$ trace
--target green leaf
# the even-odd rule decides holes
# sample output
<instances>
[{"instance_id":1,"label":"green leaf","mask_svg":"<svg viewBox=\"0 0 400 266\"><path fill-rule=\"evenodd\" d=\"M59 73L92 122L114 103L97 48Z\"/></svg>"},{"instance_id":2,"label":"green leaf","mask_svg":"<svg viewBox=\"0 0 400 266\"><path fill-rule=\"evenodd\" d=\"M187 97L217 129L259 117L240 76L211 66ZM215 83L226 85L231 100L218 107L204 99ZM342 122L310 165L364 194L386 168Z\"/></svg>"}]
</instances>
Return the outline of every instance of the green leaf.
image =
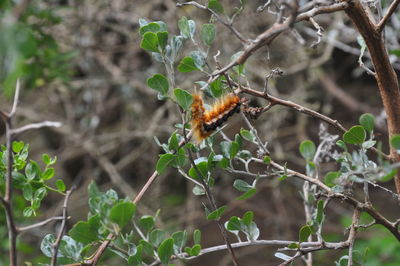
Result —
<instances>
[{"instance_id":1,"label":"green leaf","mask_svg":"<svg viewBox=\"0 0 400 266\"><path fill-rule=\"evenodd\" d=\"M136 249L136 251L134 255L130 255L128 258L128 264L131 265L138 266L142 265L142 255L143 245L139 244Z\"/></svg>"},{"instance_id":2,"label":"green leaf","mask_svg":"<svg viewBox=\"0 0 400 266\"><path fill-rule=\"evenodd\" d=\"M388 174L380 178L379 181L383 182L387 182L391 180L395 177L397 173L397 169L392 169Z\"/></svg>"},{"instance_id":3,"label":"green leaf","mask_svg":"<svg viewBox=\"0 0 400 266\"><path fill-rule=\"evenodd\" d=\"M254 213L251 211L247 211L243 216L242 220L243 222L246 226L250 226L251 222L253 221Z\"/></svg>"},{"instance_id":4,"label":"green leaf","mask_svg":"<svg viewBox=\"0 0 400 266\"><path fill-rule=\"evenodd\" d=\"M30 217L36 214L35 213L35 212L33 208L31 207L26 207L23 211L23 216L26 217Z\"/></svg>"},{"instance_id":5,"label":"green leaf","mask_svg":"<svg viewBox=\"0 0 400 266\"><path fill-rule=\"evenodd\" d=\"M152 52L159 52L158 45L158 38L156 33L150 32L146 32L143 36L143 38L140 44L140 47L145 50Z\"/></svg>"},{"instance_id":6,"label":"green leaf","mask_svg":"<svg viewBox=\"0 0 400 266\"><path fill-rule=\"evenodd\" d=\"M184 57L180 62L177 68L178 68L178 71L183 72L189 72L197 70L199 70L195 64L194 59L190 57Z\"/></svg>"},{"instance_id":7,"label":"green leaf","mask_svg":"<svg viewBox=\"0 0 400 266\"><path fill-rule=\"evenodd\" d=\"M33 191L32 187L30 183L26 183L23 187L22 192L23 192L23 196L25 199L25 200L29 201L33 200Z\"/></svg>"},{"instance_id":8,"label":"green leaf","mask_svg":"<svg viewBox=\"0 0 400 266\"><path fill-rule=\"evenodd\" d=\"M200 51L191 51L189 55L194 61L195 66L200 70L203 70L203 66L205 65L205 60L207 55L204 52Z\"/></svg>"},{"instance_id":9,"label":"green leaf","mask_svg":"<svg viewBox=\"0 0 400 266\"><path fill-rule=\"evenodd\" d=\"M25 168L25 174L28 180L32 180L35 179L36 175L36 172L32 163L28 163L26 167Z\"/></svg>"},{"instance_id":10,"label":"green leaf","mask_svg":"<svg viewBox=\"0 0 400 266\"><path fill-rule=\"evenodd\" d=\"M252 189L251 189L246 192L240 196L235 199L239 200L243 200L247 199L251 197L256 193L256 189L254 188Z\"/></svg>"},{"instance_id":11,"label":"green leaf","mask_svg":"<svg viewBox=\"0 0 400 266\"><path fill-rule=\"evenodd\" d=\"M154 247L158 247L163 240L165 239L166 235L166 233L162 230L158 229L154 229L150 234L149 241Z\"/></svg>"},{"instance_id":12,"label":"green leaf","mask_svg":"<svg viewBox=\"0 0 400 266\"><path fill-rule=\"evenodd\" d=\"M136 207L135 203L129 202L120 202L122 203L118 203L111 208L109 216L110 220L115 223L118 224L120 229L121 229L131 220L135 213Z\"/></svg>"},{"instance_id":13,"label":"green leaf","mask_svg":"<svg viewBox=\"0 0 400 266\"><path fill-rule=\"evenodd\" d=\"M248 238L248 240L252 241L257 240L260 234L260 231L255 222L251 221L249 226L247 226L245 232Z\"/></svg>"},{"instance_id":14,"label":"green leaf","mask_svg":"<svg viewBox=\"0 0 400 266\"><path fill-rule=\"evenodd\" d=\"M366 114L362 114L359 119L359 123L364 127L364 129L370 133L372 132L374 128L375 118L372 114L368 113L364 113Z\"/></svg>"},{"instance_id":15,"label":"green leaf","mask_svg":"<svg viewBox=\"0 0 400 266\"><path fill-rule=\"evenodd\" d=\"M352 127L347 131L344 133L343 138L344 142L351 144L361 144L365 141L366 135L366 133L364 127L358 125Z\"/></svg>"},{"instance_id":16,"label":"green leaf","mask_svg":"<svg viewBox=\"0 0 400 266\"><path fill-rule=\"evenodd\" d=\"M86 244L99 240L97 230L91 226L88 222L80 221L79 222L75 224L71 230L69 232L69 236L73 238L76 241Z\"/></svg>"},{"instance_id":17,"label":"green leaf","mask_svg":"<svg viewBox=\"0 0 400 266\"><path fill-rule=\"evenodd\" d=\"M195 244L191 249L191 254L189 255L194 256L198 256L200 253L201 249L201 245L199 244Z\"/></svg>"},{"instance_id":18,"label":"green leaf","mask_svg":"<svg viewBox=\"0 0 400 266\"><path fill-rule=\"evenodd\" d=\"M161 29L160 25L156 22L151 22L144 26L140 27L140 28L139 32L142 37L146 32L151 32L156 33L160 31Z\"/></svg>"},{"instance_id":19,"label":"green leaf","mask_svg":"<svg viewBox=\"0 0 400 266\"><path fill-rule=\"evenodd\" d=\"M392 136L392 137L390 141L391 146L398 151L399 154L400 148L400 134L399 134Z\"/></svg>"},{"instance_id":20,"label":"green leaf","mask_svg":"<svg viewBox=\"0 0 400 266\"><path fill-rule=\"evenodd\" d=\"M169 239L165 239L160 245L157 251L158 257L159 255L160 261L164 264L168 264L169 260L173 253L173 249L174 241L172 238L167 238Z\"/></svg>"},{"instance_id":21,"label":"green leaf","mask_svg":"<svg viewBox=\"0 0 400 266\"><path fill-rule=\"evenodd\" d=\"M142 239L140 241L139 239L139 244L143 246L143 249L144 253L150 256L153 256L154 254L152 245L148 242Z\"/></svg>"},{"instance_id":22,"label":"green leaf","mask_svg":"<svg viewBox=\"0 0 400 266\"><path fill-rule=\"evenodd\" d=\"M168 148L169 150L173 150L177 151L179 147L178 137L177 136L177 132L175 131L168 140Z\"/></svg>"},{"instance_id":23,"label":"green leaf","mask_svg":"<svg viewBox=\"0 0 400 266\"><path fill-rule=\"evenodd\" d=\"M195 229L197 230L194 230L193 236L193 240L195 244L200 244L201 240L201 231L199 229Z\"/></svg>"},{"instance_id":24,"label":"green leaf","mask_svg":"<svg viewBox=\"0 0 400 266\"><path fill-rule=\"evenodd\" d=\"M175 160L175 156L172 154L166 153L168 154L165 154L161 155L158 161L156 167L156 171L157 169L158 174L163 174L166 168Z\"/></svg>"},{"instance_id":25,"label":"green leaf","mask_svg":"<svg viewBox=\"0 0 400 266\"><path fill-rule=\"evenodd\" d=\"M263 161L265 164L270 164L271 163L271 159L270 156L264 156Z\"/></svg>"},{"instance_id":26,"label":"green leaf","mask_svg":"<svg viewBox=\"0 0 400 266\"><path fill-rule=\"evenodd\" d=\"M182 252L182 250L186 244L187 240L187 232L185 231L179 231L172 234L172 237L174 241L174 245L176 248L175 252L176 254Z\"/></svg>"},{"instance_id":27,"label":"green leaf","mask_svg":"<svg viewBox=\"0 0 400 266\"><path fill-rule=\"evenodd\" d=\"M233 186L239 191L243 192L247 192L252 189L253 189L253 186L249 184L245 181L241 179L236 179L234 182Z\"/></svg>"},{"instance_id":28,"label":"green leaf","mask_svg":"<svg viewBox=\"0 0 400 266\"><path fill-rule=\"evenodd\" d=\"M231 160L234 159L239 150L239 144L236 142L234 141L230 143L229 154L230 157L229 157Z\"/></svg>"},{"instance_id":29,"label":"green leaf","mask_svg":"<svg viewBox=\"0 0 400 266\"><path fill-rule=\"evenodd\" d=\"M312 231L309 225L306 225L302 227L301 228L299 232L299 242L303 242L307 241L308 237L311 235Z\"/></svg>"},{"instance_id":30,"label":"green leaf","mask_svg":"<svg viewBox=\"0 0 400 266\"><path fill-rule=\"evenodd\" d=\"M324 211L323 206L324 208L324 202L323 200L319 200L317 204L317 209L316 220L317 224L321 224L323 220L324 215Z\"/></svg>"},{"instance_id":31,"label":"green leaf","mask_svg":"<svg viewBox=\"0 0 400 266\"><path fill-rule=\"evenodd\" d=\"M347 147L344 141L342 140L338 140L336 143L336 145L345 151L347 151Z\"/></svg>"},{"instance_id":32,"label":"green leaf","mask_svg":"<svg viewBox=\"0 0 400 266\"><path fill-rule=\"evenodd\" d=\"M153 217L148 215L144 215L146 216L142 216L139 221L139 225L145 232L149 232L154 226L155 222Z\"/></svg>"},{"instance_id":33,"label":"green leaf","mask_svg":"<svg viewBox=\"0 0 400 266\"><path fill-rule=\"evenodd\" d=\"M226 228L227 230L232 232L237 231L241 231L242 229L242 223L240 219L241 218L235 217L237 216L232 216L226 224Z\"/></svg>"},{"instance_id":34,"label":"green leaf","mask_svg":"<svg viewBox=\"0 0 400 266\"><path fill-rule=\"evenodd\" d=\"M200 35L201 37L201 39L206 46L211 46L211 45L215 38L216 34L215 25L213 24L204 24L202 27Z\"/></svg>"},{"instance_id":35,"label":"green leaf","mask_svg":"<svg viewBox=\"0 0 400 266\"><path fill-rule=\"evenodd\" d=\"M34 199L41 201L46 195L47 193L47 189L44 187L40 187L42 188L37 189L34 194Z\"/></svg>"},{"instance_id":36,"label":"green leaf","mask_svg":"<svg viewBox=\"0 0 400 266\"><path fill-rule=\"evenodd\" d=\"M157 32L157 34L158 44L161 49L164 50L168 42L168 35L169 35L167 31L160 31L162 32Z\"/></svg>"},{"instance_id":37,"label":"green leaf","mask_svg":"<svg viewBox=\"0 0 400 266\"><path fill-rule=\"evenodd\" d=\"M12 145L12 149L15 153L19 153L24 147L24 142L20 141L13 141Z\"/></svg>"},{"instance_id":38,"label":"green leaf","mask_svg":"<svg viewBox=\"0 0 400 266\"><path fill-rule=\"evenodd\" d=\"M222 86L222 82L223 76L221 76L210 84L210 85L206 87L209 88L209 93L215 98L219 98L223 93L224 92ZM204 85L206 85L205 83Z\"/></svg>"},{"instance_id":39,"label":"green leaf","mask_svg":"<svg viewBox=\"0 0 400 266\"><path fill-rule=\"evenodd\" d=\"M222 216L226 209L226 206L223 206L221 207L207 215L207 220L219 220L221 216Z\"/></svg>"},{"instance_id":40,"label":"green leaf","mask_svg":"<svg viewBox=\"0 0 400 266\"><path fill-rule=\"evenodd\" d=\"M56 182L56 186L58 191L64 192L66 189L66 187L63 180L62 179L58 179Z\"/></svg>"},{"instance_id":41,"label":"green leaf","mask_svg":"<svg viewBox=\"0 0 400 266\"><path fill-rule=\"evenodd\" d=\"M306 141L301 142L299 149L300 152L304 159L305 158L307 160L312 160L314 155L316 151L316 147L314 143L313 142L309 140L304 140Z\"/></svg>"},{"instance_id":42,"label":"green leaf","mask_svg":"<svg viewBox=\"0 0 400 266\"><path fill-rule=\"evenodd\" d=\"M174 90L174 94L180 107L185 110L188 111L193 101L193 96L189 93L186 91L179 88L175 88Z\"/></svg>"},{"instance_id":43,"label":"green leaf","mask_svg":"<svg viewBox=\"0 0 400 266\"><path fill-rule=\"evenodd\" d=\"M241 128L240 133L241 136L248 141L253 142L255 138L255 136L251 131Z\"/></svg>"},{"instance_id":44,"label":"green leaf","mask_svg":"<svg viewBox=\"0 0 400 266\"><path fill-rule=\"evenodd\" d=\"M389 53L398 56L396 57L400 57L400 49L396 49L394 50L390 50Z\"/></svg>"},{"instance_id":45,"label":"green leaf","mask_svg":"<svg viewBox=\"0 0 400 266\"><path fill-rule=\"evenodd\" d=\"M209 0L207 7L218 13L223 13L224 11L223 7L219 2L218 0Z\"/></svg>"},{"instance_id":46,"label":"green leaf","mask_svg":"<svg viewBox=\"0 0 400 266\"><path fill-rule=\"evenodd\" d=\"M300 245L298 243L294 242L288 245L289 250L290 249L296 249L300 248Z\"/></svg>"},{"instance_id":47,"label":"green leaf","mask_svg":"<svg viewBox=\"0 0 400 266\"><path fill-rule=\"evenodd\" d=\"M185 38L187 38L187 39L191 37L189 26L188 19L184 16L178 20L178 26L180 30L180 34Z\"/></svg>"},{"instance_id":48,"label":"green leaf","mask_svg":"<svg viewBox=\"0 0 400 266\"><path fill-rule=\"evenodd\" d=\"M42 157L43 162L47 165L50 165L51 164L51 160L48 154L43 154Z\"/></svg>"},{"instance_id":49,"label":"green leaf","mask_svg":"<svg viewBox=\"0 0 400 266\"><path fill-rule=\"evenodd\" d=\"M169 84L167 79L164 75L160 74L156 74L151 77L152 78L147 79L147 85L151 88L159 92L163 95L166 95L168 92L169 88Z\"/></svg>"},{"instance_id":50,"label":"green leaf","mask_svg":"<svg viewBox=\"0 0 400 266\"><path fill-rule=\"evenodd\" d=\"M195 168L193 166L189 171L189 176L190 176L195 179L207 178L208 174L208 162L206 161L202 161L200 162L195 162L197 169L200 172L201 176L198 176L198 174Z\"/></svg>"},{"instance_id":51,"label":"green leaf","mask_svg":"<svg viewBox=\"0 0 400 266\"><path fill-rule=\"evenodd\" d=\"M335 186L334 180L338 178L339 176L340 178L341 173L339 172L329 172L325 175L324 182L327 186L331 187Z\"/></svg>"},{"instance_id":52,"label":"green leaf","mask_svg":"<svg viewBox=\"0 0 400 266\"><path fill-rule=\"evenodd\" d=\"M41 177L42 180L48 180L54 177L55 172L54 168L50 168L52 167L48 168L43 173Z\"/></svg>"}]
</instances>

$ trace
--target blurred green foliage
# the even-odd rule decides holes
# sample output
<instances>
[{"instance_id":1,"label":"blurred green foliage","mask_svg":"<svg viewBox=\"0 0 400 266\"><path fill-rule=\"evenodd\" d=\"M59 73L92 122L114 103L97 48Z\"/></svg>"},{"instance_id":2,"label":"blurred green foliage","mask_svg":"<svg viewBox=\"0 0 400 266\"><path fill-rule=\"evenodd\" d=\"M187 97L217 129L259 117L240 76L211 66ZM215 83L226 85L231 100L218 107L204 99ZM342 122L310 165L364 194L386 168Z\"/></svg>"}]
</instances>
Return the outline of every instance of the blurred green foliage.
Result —
<instances>
[{"instance_id":1,"label":"blurred green foliage","mask_svg":"<svg viewBox=\"0 0 400 266\"><path fill-rule=\"evenodd\" d=\"M78 53L75 51L63 51L50 33L49 29L57 24L61 23L61 18L56 15L54 9L51 9L41 1L32 1L25 9L22 5L23 3L16 4L17 1L3 0L0 3L0 88L4 91L6 95L11 95L14 89L17 78L22 78L25 82L25 86L29 88L33 88L42 86L54 80L59 80L67 83L72 73L71 60Z\"/></svg>"}]
</instances>

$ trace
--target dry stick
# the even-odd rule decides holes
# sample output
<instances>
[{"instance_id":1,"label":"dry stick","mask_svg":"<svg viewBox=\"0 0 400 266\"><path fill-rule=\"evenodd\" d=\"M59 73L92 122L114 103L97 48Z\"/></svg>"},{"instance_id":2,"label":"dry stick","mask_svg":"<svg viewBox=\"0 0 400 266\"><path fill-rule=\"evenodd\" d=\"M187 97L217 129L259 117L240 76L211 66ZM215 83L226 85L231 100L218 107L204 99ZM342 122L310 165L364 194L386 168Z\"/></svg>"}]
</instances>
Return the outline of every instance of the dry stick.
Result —
<instances>
[{"instance_id":1,"label":"dry stick","mask_svg":"<svg viewBox=\"0 0 400 266\"><path fill-rule=\"evenodd\" d=\"M398 4L398 0L393 2L388 12L378 25L375 25L364 9L364 8L360 0L354 0L345 11L346 13L353 22L364 39L370 54L375 71L375 75L374 76L377 82L385 111L387 115L388 132L389 139L396 134L400 134L400 91L397 76L390 62L388 54L381 34L382 28L385 24L389 16L391 15ZM393 147L390 147L391 155L391 159L395 162L400 162L400 156ZM400 195L400 170L395 178L396 191Z\"/></svg>"},{"instance_id":2,"label":"dry stick","mask_svg":"<svg viewBox=\"0 0 400 266\"><path fill-rule=\"evenodd\" d=\"M377 26L377 31L381 33L386 24L388 20L394 12L398 6L400 2L400 0L394 0L391 4L387 12L380 22L379 22Z\"/></svg>"},{"instance_id":3,"label":"dry stick","mask_svg":"<svg viewBox=\"0 0 400 266\"><path fill-rule=\"evenodd\" d=\"M400 233L397 227L398 226L398 222L391 222L385 218L382 214L375 209L372 205L363 203L352 197L339 193L335 193L327 186L319 180L298 172L290 169L286 169L281 165L271 160L270 165L277 169L281 171L286 171L289 176L293 176L301 179L307 181L316 185L326 193L328 198L336 198L344 201L356 208L367 213L374 218L377 224L380 224L386 228L400 241ZM265 165L264 160L254 158L254 161Z\"/></svg>"},{"instance_id":4,"label":"dry stick","mask_svg":"<svg viewBox=\"0 0 400 266\"><path fill-rule=\"evenodd\" d=\"M55 266L57 261L57 257L59 246L61 242L63 235L65 231L66 223L68 217L67 214L67 210L68 202L73 190L75 189L75 186L74 185L71 189L66 192L65 199L63 205L63 217L59 233L56 240L53 244L52 248L52 252L53 254L51 260L51 266Z\"/></svg>"},{"instance_id":5,"label":"dry stick","mask_svg":"<svg viewBox=\"0 0 400 266\"><path fill-rule=\"evenodd\" d=\"M249 40L248 40L242 36L242 35L237 29L233 27L231 23L229 23L222 18L221 17L221 16L212 9L202 5L194 1L190 1L190 2L181 3L177 3L176 7L181 7L185 5L191 5L196 7L200 9L207 10L215 16L218 21L224 25L230 30L231 30L234 35L244 44L249 44Z\"/></svg>"},{"instance_id":6,"label":"dry stick","mask_svg":"<svg viewBox=\"0 0 400 266\"><path fill-rule=\"evenodd\" d=\"M340 242L305 242L299 243L301 252L311 252L315 251L332 249L335 250L348 248L349 245L348 240ZM281 250L289 250L294 251L286 247L291 244L298 242L297 241L279 240L251 240L253 241L248 241L233 243L231 244L233 248L237 248L251 246L257 246L261 245L270 246L280 246L284 249ZM191 260L203 255L210 253L228 249L226 245L212 246L214 247L205 248L201 250L199 256L189 256L186 252L175 255L171 259L184 258L187 260ZM150 266L153 266L161 264L160 260L157 260L150 264Z\"/></svg>"},{"instance_id":7,"label":"dry stick","mask_svg":"<svg viewBox=\"0 0 400 266\"><path fill-rule=\"evenodd\" d=\"M236 93L242 92L258 97L266 99L270 102L264 109L265 112L275 105L280 105L288 107L297 111L311 116L319 119L333 126L338 130L343 133L347 131L347 129L341 125L338 121L331 118L322 114L311 109L295 103L291 101L284 100L262 92L246 87L241 87L236 90ZM386 160L390 160L391 158L390 156L384 153L373 147L372 146L371 150L378 154L382 155Z\"/></svg>"},{"instance_id":8,"label":"dry stick","mask_svg":"<svg viewBox=\"0 0 400 266\"><path fill-rule=\"evenodd\" d=\"M7 158L6 185L5 183L5 196L3 199L1 196L1 201L6 211L6 215L7 225L9 233L9 258L11 266L17 266L16 243L16 238L18 233L13 216L12 209L12 169L13 165L12 146L12 141L13 137L12 130L12 119L16 112L17 107L19 98L20 88L20 84L19 79L17 81L14 99L12 109L10 113L6 113L0 110L0 114L5 123L6 129L6 136Z\"/></svg>"},{"instance_id":9,"label":"dry stick","mask_svg":"<svg viewBox=\"0 0 400 266\"><path fill-rule=\"evenodd\" d=\"M58 216L56 217L52 217L37 223L30 225L21 227L17 227L17 232L19 233L30 230L43 226L53 221L63 220L64 218L62 216Z\"/></svg>"},{"instance_id":10,"label":"dry stick","mask_svg":"<svg viewBox=\"0 0 400 266\"><path fill-rule=\"evenodd\" d=\"M353 214L352 222L350 230L349 235L347 242L349 242L348 262L348 266L352 266L353 264L353 248L357 231L359 219L360 219L360 212L358 208L355 208Z\"/></svg>"}]
</instances>

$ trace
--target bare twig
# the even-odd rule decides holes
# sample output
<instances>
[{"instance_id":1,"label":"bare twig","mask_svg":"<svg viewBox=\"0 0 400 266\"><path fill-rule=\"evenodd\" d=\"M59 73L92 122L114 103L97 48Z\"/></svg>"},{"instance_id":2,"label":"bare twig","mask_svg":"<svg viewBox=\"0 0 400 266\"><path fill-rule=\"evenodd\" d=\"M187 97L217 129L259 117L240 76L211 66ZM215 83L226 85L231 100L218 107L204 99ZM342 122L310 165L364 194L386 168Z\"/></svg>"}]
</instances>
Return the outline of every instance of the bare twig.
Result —
<instances>
[{"instance_id":1,"label":"bare twig","mask_svg":"<svg viewBox=\"0 0 400 266\"><path fill-rule=\"evenodd\" d=\"M399 4L400 2L400 0L394 0L389 7L386 14L385 15L381 20L376 27L376 30L381 33L386 24L388 20L394 12Z\"/></svg>"},{"instance_id":2,"label":"bare twig","mask_svg":"<svg viewBox=\"0 0 400 266\"><path fill-rule=\"evenodd\" d=\"M189 1L191 2L177 3L178 8L179 7L186 5L191 5L196 7L200 9L207 10L215 16L217 20L225 26L244 44L249 44L250 41L245 38L232 24L226 21L217 13L213 10L194 1Z\"/></svg>"},{"instance_id":3,"label":"bare twig","mask_svg":"<svg viewBox=\"0 0 400 266\"><path fill-rule=\"evenodd\" d=\"M288 107L302 113L309 115L325 122L331 125L341 132L343 133L348 130L336 120L317 112L311 109L295 103L290 101L284 100L262 92L246 87L242 86L235 91L237 93L243 92L257 97L263 98L271 102L265 107L263 111L269 110L272 106L276 105L280 105ZM386 160L390 160L391 158L389 155L385 154L374 147L372 147L371 150L378 154L381 154Z\"/></svg>"},{"instance_id":4,"label":"bare twig","mask_svg":"<svg viewBox=\"0 0 400 266\"><path fill-rule=\"evenodd\" d=\"M32 123L12 130L12 134L19 134L28 130L34 129L38 129L44 127L58 127L62 126L62 123L54 121L45 121L37 123Z\"/></svg>"},{"instance_id":5,"label":"bare twig","mask_svg":"<svg viewBox=\"0 0 400 266\"><path fill-rule=\"evenodd\" d=\"M65 218L61 216L56 216L58 217L52 217L37 223L30 225L21 227L17 227L17 231L20 232L22 232L34 229L39 227L44 226L53 221L63 220Z\"/></svg>"},{"instance_id":6,"label":"bare twig","mask_svg":"<svg viewBox=\"0 0 400 266\"><path fill-rule=\"evenodd\" d=\"M349 236L347 242L349 243L348 262L348 266L352 266L353 264L353 248L357 231L359 219L360 219L360 211L356 208L355 207L353 214L352 223L350 229Z\"/></svg>"},{"instance_id":7,"label":"bare twig","mask_svg":"<svg viewBox=\"0 0 400 266\"><path fill-rule=\"evenodd\" d=\"M67 210L68 202L73 190L75 189L75 186L74 186L69 190L67 191L65 197L63 205L63 213L61 226L56 241L53 243L52 250L51 266L55 266L57 262L57 257L59 246L60 244L65 231L66 223L68 217L67 214Z\"/></svg>"},{"instance_id":8,"label":"bare twig","mask_svg":"<svg viewBox=\"0 0 400 266\"><path fill-rule=\"evenodd\" d=\"M12 210L12 176L13 166L12 143L13 138L12 129L13 131L12 119L16 112L18 101L19 101L20 85L19 78L17 81L14 99L12 108L10 113L8 114L3 111L1 113L4 122L6 127L6 137L7 159L7 164L5 188L5 194L4 198L0 197L6 212L6 216L7 224L9 235L9 258L11 266L17 266L16 242L16 238L18 233L15 223Z\"/></svg>"}]
</instances>

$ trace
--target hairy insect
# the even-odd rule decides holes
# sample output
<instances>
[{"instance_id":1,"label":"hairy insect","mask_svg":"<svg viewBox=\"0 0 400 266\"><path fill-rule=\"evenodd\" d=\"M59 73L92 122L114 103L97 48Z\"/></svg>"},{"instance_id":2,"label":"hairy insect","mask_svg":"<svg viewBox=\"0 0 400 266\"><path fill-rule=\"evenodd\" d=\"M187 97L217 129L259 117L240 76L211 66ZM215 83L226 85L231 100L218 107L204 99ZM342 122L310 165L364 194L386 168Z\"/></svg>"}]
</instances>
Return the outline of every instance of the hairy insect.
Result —
<instances>
[{"instance_id":1,"label":"hairy insect","mask_svg":"<svg viewBox=\"0 0 400 266\"><path fill-rule=\"evenodd\" d=\"M201 95L197 94L193 94L193 102L191 106L192 119L191 123L193 131L193 135L196 142L199 143L206 138L212 134L215 129L223 124L231 116L235 113L240 111L240 104L241 106L240 98L236 95L232 93L229 93L223 96L212 105L211 109L206 111L204 107L204 103Z\"/></svg>"}]
</instances>

